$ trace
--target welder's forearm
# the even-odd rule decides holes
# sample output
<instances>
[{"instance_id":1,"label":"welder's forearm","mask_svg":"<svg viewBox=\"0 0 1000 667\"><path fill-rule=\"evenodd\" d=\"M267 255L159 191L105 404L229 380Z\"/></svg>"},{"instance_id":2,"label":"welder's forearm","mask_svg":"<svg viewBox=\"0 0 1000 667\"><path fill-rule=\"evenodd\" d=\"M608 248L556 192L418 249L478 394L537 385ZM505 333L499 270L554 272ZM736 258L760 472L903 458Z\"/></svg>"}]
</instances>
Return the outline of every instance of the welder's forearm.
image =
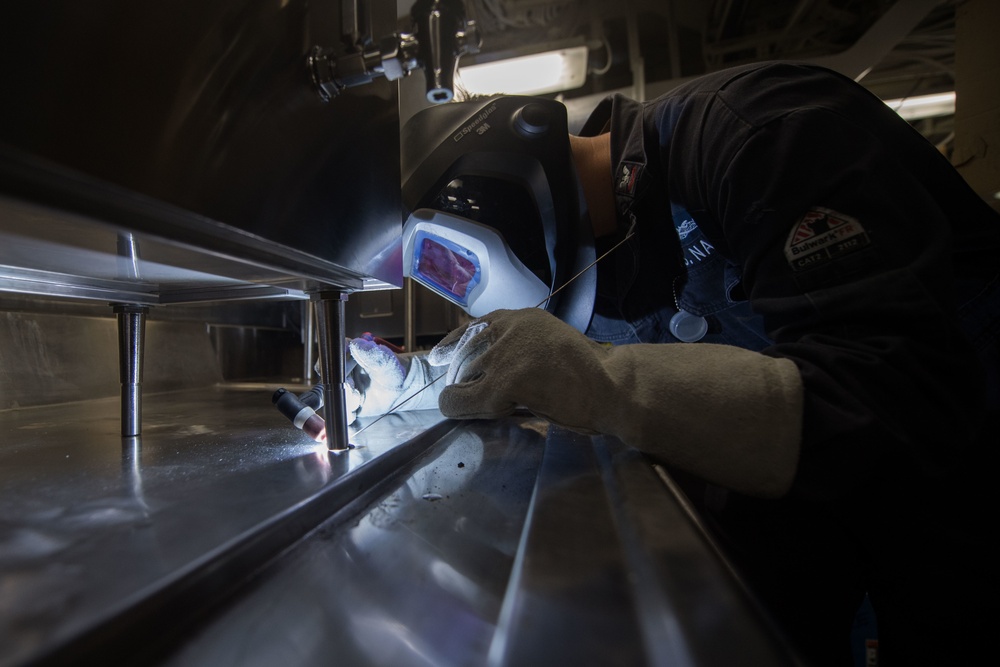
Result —
<instances>
[{"instance_id":1,"label":"welder's forearm","mask_svg":"<svg viewBox=\"0 0 1000 667\"><path fill-rule=\"evenodd\" d=\"M779 497L788 492L797 468L800 445L803 402L802 382L797 366L788 359L774 358L736 347L709 344L623 345L610 350L604 365L619 396L598 429L612 434L649 454L705 480L746 494L764 497Z\"/></svg>"}]
</instances>

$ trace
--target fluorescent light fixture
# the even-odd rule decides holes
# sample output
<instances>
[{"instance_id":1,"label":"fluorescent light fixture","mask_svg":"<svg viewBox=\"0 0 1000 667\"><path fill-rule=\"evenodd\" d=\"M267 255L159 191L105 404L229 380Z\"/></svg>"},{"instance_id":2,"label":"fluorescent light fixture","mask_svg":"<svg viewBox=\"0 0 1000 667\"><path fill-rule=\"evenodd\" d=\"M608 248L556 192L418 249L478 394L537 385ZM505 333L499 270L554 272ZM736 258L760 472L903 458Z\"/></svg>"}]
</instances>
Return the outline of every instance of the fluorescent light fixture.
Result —
<instances>
[{"instance_id":1,"label":"fluorescent light fixture","mask_svg":"<svg viewBox=\"0 0 1000 667\"><path fill-rule=\"evenodd\" d=\"M462 87L470 93L488 95L497 93L527 95L556 92L580 87L586 79L588 50L586 46L573 47L461 67L459 73Z\"/></svg>"},{"instance_id":2,"label":"fluorescent light fixture","mask_svg":"<svg viewBox=\"0 0 1000 667\"><path fill-rule=\"evenodd\" d=\"M888 100L884 102L906 120L912 120L953 114L955 110L955 92L925 95L893 100Z\"/></svg>"}]
</instances>

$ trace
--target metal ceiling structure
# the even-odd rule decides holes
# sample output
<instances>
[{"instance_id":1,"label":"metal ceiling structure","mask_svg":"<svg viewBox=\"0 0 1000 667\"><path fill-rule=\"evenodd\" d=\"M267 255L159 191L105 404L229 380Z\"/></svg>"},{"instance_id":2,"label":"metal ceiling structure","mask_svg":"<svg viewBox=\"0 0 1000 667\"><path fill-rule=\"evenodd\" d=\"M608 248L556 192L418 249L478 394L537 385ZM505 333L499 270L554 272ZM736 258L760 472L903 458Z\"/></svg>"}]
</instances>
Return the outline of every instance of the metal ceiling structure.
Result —
<instances>
[{"instance_id":1,"label":"metal ceiling structure","mask_svg":"<svg viewBox=\"0 0 1000 667\"><path fill-rule=\"evenodd\" d=\"M630 0L618 3L599 0L466 0L469 13L476 19L483 41L482 54L532 45L543 51L577 40L590 48L590 68L585 86L560 94L570 109L591 107L601 95L618 90L649 99L687 78L742 63L774 59L818 61L835 69L859 71L861 83L885 100L954 90L956 2L936 0ZM918 129L936 142L951 133L950 117L923 121ZM401 15L408 1L400 0Z\"/></svg>"}]
</instances>

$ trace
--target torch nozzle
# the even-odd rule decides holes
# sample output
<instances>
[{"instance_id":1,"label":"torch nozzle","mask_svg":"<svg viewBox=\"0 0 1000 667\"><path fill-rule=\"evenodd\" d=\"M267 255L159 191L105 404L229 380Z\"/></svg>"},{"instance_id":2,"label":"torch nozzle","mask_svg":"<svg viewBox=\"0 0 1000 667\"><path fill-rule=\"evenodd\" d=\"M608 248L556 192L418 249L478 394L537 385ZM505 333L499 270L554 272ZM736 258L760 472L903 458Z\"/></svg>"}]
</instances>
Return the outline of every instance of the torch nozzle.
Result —
<instances>
[{"instance_id":1,"label":"torch nozzle","mask_svg":"<svg viewBox=\"0 0 1000 667\"><path fill-rule=\"evenodd\" d=\"M272 396L272 403L276 405L279 411L289 419L295 427L302 430L317 442L326 442L325 422L316 412L314 408L309 405L301 398L283 388L279 388ZM315 386L311 391L303 394L307 401L314 401L313 394L316 390ZM317 407L322 407L322 393L320 390L320 403Z\"/></svg>"}]
</instances>

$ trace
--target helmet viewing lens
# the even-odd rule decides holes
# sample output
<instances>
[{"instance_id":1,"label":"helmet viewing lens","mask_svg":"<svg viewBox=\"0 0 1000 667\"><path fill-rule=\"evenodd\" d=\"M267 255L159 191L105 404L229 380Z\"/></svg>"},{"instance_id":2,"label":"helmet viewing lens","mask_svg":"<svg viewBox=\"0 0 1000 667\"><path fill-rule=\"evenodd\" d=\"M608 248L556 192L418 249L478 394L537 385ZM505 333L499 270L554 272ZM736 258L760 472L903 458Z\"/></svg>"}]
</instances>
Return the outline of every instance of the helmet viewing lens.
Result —
<instances>
[{"instance_id":1,"label":"helmet viewing lens","mask_svg":"<svg viewBox=\"0 0 1000 667\"><path fill-rule=\"evenodd\" d=\"M468 297L472 290L481 280L481 261L474 253L451 241L423 232L418 232L415 240L413 264L411 276L429 288L440 293L460 306L468 306Z\"/></svg>"}]
</instances>

